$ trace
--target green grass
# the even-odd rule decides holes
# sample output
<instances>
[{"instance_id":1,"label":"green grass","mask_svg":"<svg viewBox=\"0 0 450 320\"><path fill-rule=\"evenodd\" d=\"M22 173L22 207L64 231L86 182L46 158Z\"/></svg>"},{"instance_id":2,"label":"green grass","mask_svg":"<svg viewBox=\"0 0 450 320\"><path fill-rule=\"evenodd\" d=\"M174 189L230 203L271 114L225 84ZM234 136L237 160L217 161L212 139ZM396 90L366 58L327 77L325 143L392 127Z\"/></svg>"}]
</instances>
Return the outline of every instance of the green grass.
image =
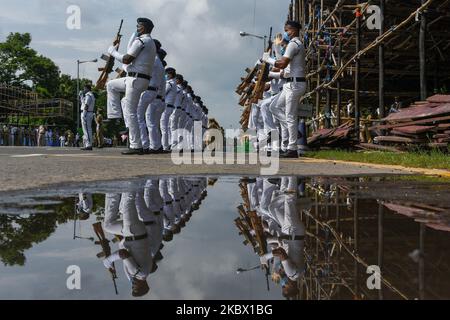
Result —
<instances>
[{"instance_id":1,"label":"green grass","mask_svg":"<svg viewBox=\"0 0 450 320\"><path fill-rule=\"evenodd\" d=\"M406 167L433 169L445 169L450 170L450 154L446 154L442 152L435 151L429 152L418 152L400 153L376 151L351 152L336 150L325 150L321 151L314 151L308 152L306 156L313 158L320 159L337 160L370 163L376 164L399 165Z\"/></svg>"}]
</instances>

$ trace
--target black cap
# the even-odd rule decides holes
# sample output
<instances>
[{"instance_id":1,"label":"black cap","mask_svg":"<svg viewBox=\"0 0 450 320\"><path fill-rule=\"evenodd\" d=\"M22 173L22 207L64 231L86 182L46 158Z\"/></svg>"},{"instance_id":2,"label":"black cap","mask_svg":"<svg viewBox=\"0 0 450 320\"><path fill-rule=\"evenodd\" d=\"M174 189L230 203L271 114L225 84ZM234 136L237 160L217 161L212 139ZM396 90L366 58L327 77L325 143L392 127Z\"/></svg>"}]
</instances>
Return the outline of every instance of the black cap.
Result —
<instances>
[{"instance_id":1,"label":"black cap","mask_svg":"<svg viewBox=\"0 0 450 320\"><path fill-rule=\"evenodd\" d=\"M187 87L188 85L188 81L184 80L182 84L183 87Z\"/></svg>"},{"instance_id":2,"label":"black cap","mask_svg":"<svg viewBox=\"0 0 450 320\"><path fill-rule=\"evenodd\" d=\"M298 30L302 29L301 28L301 24L300 23L296 21L289 20L284 24L287 26L289 26Z\"/></svg>"},{"instance_id":3,"label":"black cap","mask_svg":"<svg viewBox=\"0 0 450 320\"><path fill-rule=\"evenodd\" d=\"M166 68L165 72L168 73L176 75L174 74L176 74L176 70L174 68L170 67L168 68Z\"/></svg>"},{"instance_id":4,"label":"black cap","mask_svg":"<svg viewBox=\"0 0 450 320\"><path fill-rule=\"evenodd\" d=\"M138 18L137 21L137 23L139 23L143 24L147 31L151 32L153 30L154 26L153 22L150 19L146 18Z\"/></svg>"},{"instance_id":5,"label":"black cap","mask_svg":"<svg viewBox=\"0 0 450 320\"><path fill-rule=\"evenodd\" d=\"M166 67L167 66L167 62L166 61L162 61L163 66Z\"/></svg>"},{"instance_id":6,"label":"black cap","mask_svg":"<svg viewBox=\"0 0 450 320\"><path fill-rule=\"evenodd\" d=\"M184 78L181 74L177 74L176 77L176 79L180 81L181 82L185 81L184 80Z\"/></svg>"}]
</instances>

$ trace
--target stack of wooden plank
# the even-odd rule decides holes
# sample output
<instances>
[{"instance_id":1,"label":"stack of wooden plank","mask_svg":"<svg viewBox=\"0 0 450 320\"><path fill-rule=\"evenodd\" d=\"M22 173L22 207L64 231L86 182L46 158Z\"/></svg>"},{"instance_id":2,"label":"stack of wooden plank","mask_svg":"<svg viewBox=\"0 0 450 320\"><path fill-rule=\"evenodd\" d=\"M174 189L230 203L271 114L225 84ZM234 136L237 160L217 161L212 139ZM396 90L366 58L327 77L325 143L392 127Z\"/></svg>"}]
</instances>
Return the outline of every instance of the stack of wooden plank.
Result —
<instances>
[{"instance_id":1,"label":"stack of wooden plank","mask_svg":"<svg viewBox=\"0 0 450 320\"><path fill-rule=\"evenodd\" d=\"M315 132L308 140L308 146L313 149L320 148L349 148L355 145L354 134L355 130L353 121L349 121L336 128L330 129L322 129Z\"/></svg>"},{"instance_id":2,"label":"stack of wooden plank","mask_svg":"<svg viewBox=\"0 0 450 320\"><path fill-rule=\"evenodd\" d=\"M450 95L436 95L429 98L425 101L417 102L407 108L403 108L397 113L393 113L383 120L384 124L377 125L370 128L372 130L385 133L384 135L380 135L374 139L376 145L394 147L400 150L405 150L413 148L419 148L430 149L434 148L447 149L450 141Z\"/></svg>"}]
</instances>

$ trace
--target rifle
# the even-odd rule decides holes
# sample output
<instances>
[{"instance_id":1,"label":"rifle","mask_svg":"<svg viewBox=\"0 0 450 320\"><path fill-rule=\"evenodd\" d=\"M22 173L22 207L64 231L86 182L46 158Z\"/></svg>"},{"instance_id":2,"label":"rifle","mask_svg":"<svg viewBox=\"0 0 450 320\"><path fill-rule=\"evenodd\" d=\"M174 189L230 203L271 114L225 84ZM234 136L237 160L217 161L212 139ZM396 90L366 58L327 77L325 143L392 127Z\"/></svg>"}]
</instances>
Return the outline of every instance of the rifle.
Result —
<instances>
[{"instance_id":1,"label":"rifle","mask_svg":"<svg viewBox=\"0 0 450 320\"><path fill-rule=\"evenodd\" d=\"M242 95L246 88L251 85L253 78L255 78L256 75L258 71L259 67L257 64L253 69L246 69L247 75L242 81L240 85L237 87L236 92L237 94Z\"/></svg>"},{"instance_id":2,"label":"rifle","mask_svg":"<svg viewBox=\"0 0 450 320\"><path fill-rule=\"evenodd\" d=\"M270 66L268 63L263 63L261 66L257 79L255 87L253 92L253 96L251 101L252 103L256 103L263 98L263 94L265 89L265 85L268 80L269 76ZM268 47L265 52L272 52L272 44L273 46L272 37L272 28L271 26L270 31Z\"/></svg>"},{"instance_id":3,"label":"rifle","mask_svg":"<svg viewBox=\"0 0 450 320\"><path fill-rule=\"evenodd\" d=\"M101 89L105 89L106 83L107 83L109 74L113 71L115 60L114 56L110 56L102 55L102 59L106 61L106 63L105 67L97 69L100 73L101 72L100 76L96 84L96 89L100 90ZM121 39L122 37L121 32L123 24L123 20L122 18L120 25L120 26L113 44L114 45L120 46Z\"/></svg>"},{"instance_id":4,"label":"rifle","mask_svg":"<svg viewBox=\"0 0 450 320\"><path fill-rule=\"evenodd\" d=\"M109 241L106 237L103 230L101 222L96 222L98 223L93 224L93 228L96 235L99 240L94 243L102 247L102 252L101 252L96 256L99 258L107 257L111 255L111 249L109 245ZM108 271L110 271L115 291L116 295L118 295L118 291L116 281L117 277L118 279L117 275L114 263L113 262L112 268Z\"/></svg>"}]
</instances>

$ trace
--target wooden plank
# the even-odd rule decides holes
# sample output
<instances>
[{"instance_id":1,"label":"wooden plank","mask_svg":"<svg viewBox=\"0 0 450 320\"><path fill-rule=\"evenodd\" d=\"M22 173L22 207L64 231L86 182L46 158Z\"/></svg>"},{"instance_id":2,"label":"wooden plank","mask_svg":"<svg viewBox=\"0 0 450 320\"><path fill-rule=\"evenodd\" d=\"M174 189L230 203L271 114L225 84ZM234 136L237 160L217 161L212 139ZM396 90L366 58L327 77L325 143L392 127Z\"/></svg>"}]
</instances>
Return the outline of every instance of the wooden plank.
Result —
<instances>
[{"instance_id":1,"label":"wooden plank","mask_svg":"<svg viewBox=\"0 0 450 320\"><path fill-rule=\"evenodd\" d=\"M431 117L435 117L443 115L450 114L450 103L448 104L443 104L439 106L434 107L428 106L430 105L422 106L412 107L404 109L397 113L393 113L383 120L392 122L397 121L405 121L418 119Z\"/></svg>"},{"instance_id":2,"label":"wooden plank","mask_svg":"<svg viewBox=\"0 0 450 320\"><path fill-rule=\"evenodd\" d=\"M435 95L428 98L427 101L433 103L450 103L450 95Z\"/></svg>"},{"instance_id":3,"label":"wooden plank","mask_svg":"<svg viewBox=\"0 0 450 320\"><path fill-rule=\"evenodd\" d=\"M378 145L377 144L365 143L361 143L358 145L356 145L356 147L369 150L374 150L387 151L392 152L403 153L403 151L394 147Z\"/></svg>"},{"instance_id":4,"label":"wooden plank","mask_svg":"<svg viewBox=\"0 0 450 320\"><path fill-rule=\"evenodd\" d=\"M375 142L390 142L409 143L419 143L424 141L422 141L417 139L413 139L405 137L393 136L379 136L375 138Z\"/></svg>"},{"instance_id":5,"label":"wooden plank","mask_svg":"<svg viewBox=\"0 0 450 320\"><path fill-rule=\"evenodd\" d=\"M450 116L445 116L443 117L436 117L425 119L408 122L395 124L379 125L373 126L368 129L370 130L385 130L402 127L414 125L425 124L433 124L439 122L450 121Z\"/></svg>"},{"instance_id":6,"label":"wooden plank","mask_svg":"<svg viewBox=\"0 0 450 320\"><path fill-rule=\"evenodd\" d=\"M399 132L410 134L418 134L422 133L427 132L435 128L435 126L417 126L411 125L413 126L409 126L397 128L395 130Z\"/></svg>"}]
</instances>

